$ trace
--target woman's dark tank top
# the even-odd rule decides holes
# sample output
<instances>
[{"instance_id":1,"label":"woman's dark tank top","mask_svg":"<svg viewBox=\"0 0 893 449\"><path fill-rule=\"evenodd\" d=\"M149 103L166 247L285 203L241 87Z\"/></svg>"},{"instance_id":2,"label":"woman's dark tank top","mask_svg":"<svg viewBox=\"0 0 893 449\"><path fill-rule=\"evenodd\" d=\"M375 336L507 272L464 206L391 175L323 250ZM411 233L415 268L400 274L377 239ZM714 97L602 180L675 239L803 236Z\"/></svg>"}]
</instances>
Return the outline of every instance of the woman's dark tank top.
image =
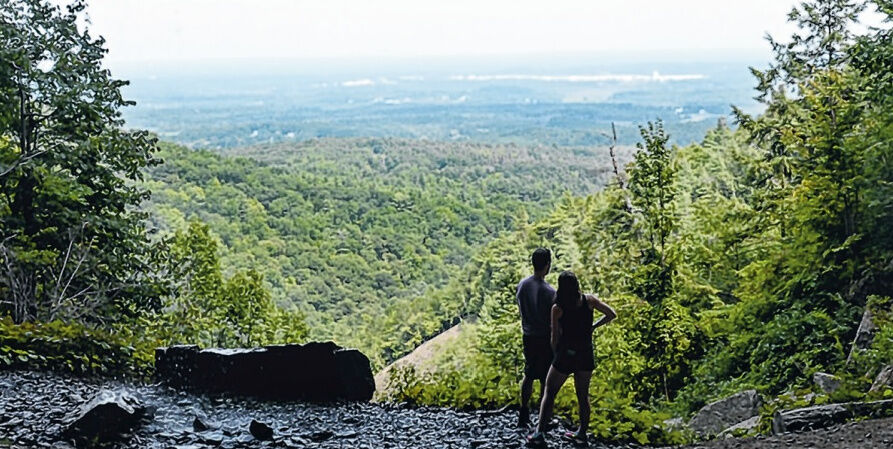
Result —
<instances>
[{"instance_id":1,"label":"woman's dark tank top","mask_svg":"<svg viewBox=\"0 0 893 449\"><path fill-rule=\"evenodd\" d=\"M589 308L588 303L584 297L579 305L575 303L570 306L566 306L562 308L562 315L559 320L562 329L562 333L559 342L559 346L567 348L577 348L584 349L592 346L592 334L593 310Z\"/></svg>"}]
</instances>

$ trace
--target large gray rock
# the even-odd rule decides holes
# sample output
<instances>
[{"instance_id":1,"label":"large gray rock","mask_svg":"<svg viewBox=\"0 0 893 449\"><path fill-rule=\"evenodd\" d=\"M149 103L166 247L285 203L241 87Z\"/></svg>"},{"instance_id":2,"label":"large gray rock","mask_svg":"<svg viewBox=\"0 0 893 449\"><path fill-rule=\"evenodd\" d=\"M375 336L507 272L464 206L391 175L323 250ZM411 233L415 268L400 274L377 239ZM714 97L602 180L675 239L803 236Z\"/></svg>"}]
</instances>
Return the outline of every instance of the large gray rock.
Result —
<instances>
[{"instance_id":1,"label":"large gray rock","mask_svg":"<svg viewBox=\"0 0 893 449\"><path fill-rule=\"evenodd\" d=\"M702 436L716 435L725 429L736 424L758 415L761 402L759 395L755 390L747 390L704 406L689 422L689 427L698 434Z\"/></svg>"},{"instance_id":2,"label":"large gray rock","mask_svg":"<svg viewBox=\"0 0 893 449\"><path fill-rule=\"evenodd\" d=\"M826 373L821 372L817 372L813 374L813 381L819 388L823 393L830 394L836 391L840 388L840 379L833 375Z\"/></svg>"},{"instance_id":3,"label":"large gray rock","mask_svg":"<svg viewBox=\"0 0 893 449\"><path fill-rule=\"evenodd\" d=\"M719 437L728 436L740 436L755 434L760 423L760 416L754 416L725 429L719 433Z\"/></svg>"},{"instance_id":4,"label":"large gray rock","mask_svg":"<svg viewBox=\"0 0 893 449\"><path fill-rule=\"evenodd\" d=\"M774 433L792 432L817 429L837 424L856 418L879 418L893 415L893 400L869 402L856 402L822 405L783 411L777 411L773 419L772 427Z\"/></svg>"},{"instance_id":5,"label":"large gray rock","mask_svg":"<svg viewBox=\"0 0 893 449\"><path fill-rule=\"evenodd\" d=\"M174 386L186 387L207 392L223 392L279 400L302 400L324 402L345 400L350 401L367 401L371 399L375 389L374 380L369 359L359 351L351 349L343 349L331 342L318 343L314 342L301 345L274 345L261 348L239 349L210 349L200 350L196 347L181 347L159 348L156 352L156 374L160 380Z\"/></svg>"},{"instance_id":6,"label":"large gray rock","mask_svg":"<svg viewBox=\"0 0 893 449\"><path fill-rule=\"evenodd\" d=\"M881 392L889 388L893 388L893 365L887 365L882 369L876 377L869 391L873 393Z\"/></svg>"},{"instance_id":7,"label":"large gray rock","mask_svg":"<svg viewBox=\"0 0 893 449\"><path fill-rule=\"evenodd\" d=\"M847 359L847 363L849 363L855 353L866 349L870 347L877 329L873 319L873 315L870 309L866 308L864 312L852 344L850 352Z\"/></svg>"},{"instance_id":8,"label":"large gray rock","mask_svg":"<svg viewBox=\"0 0 893 449\"><path fill-rule=\"evenodd\" d=\"M81 406L70 419L63 433L64 437L74 441L78 445L91 447L107 445L124 439L141 424L146 415L146 409L138 400L124 392L103 390L87 403Z\"/></svg>"}]
</instances>

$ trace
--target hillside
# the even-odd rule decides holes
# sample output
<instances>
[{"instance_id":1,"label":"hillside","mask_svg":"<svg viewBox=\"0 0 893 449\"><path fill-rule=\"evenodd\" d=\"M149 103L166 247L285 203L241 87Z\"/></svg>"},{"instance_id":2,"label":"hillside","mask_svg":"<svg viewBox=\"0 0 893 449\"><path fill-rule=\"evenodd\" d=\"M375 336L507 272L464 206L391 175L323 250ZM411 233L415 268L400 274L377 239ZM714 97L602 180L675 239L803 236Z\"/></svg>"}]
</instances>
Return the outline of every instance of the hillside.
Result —
<instances>
[{"instance_id":1,"label":"hillside","mask_svg":"<svg viewBox=\"0 0 893 449\"><path fill-rule=\"evenodd\" d=\"M203 220L222 243L221 259L224 270L253 269L262 272L276 302L294 304L307 313L312 337L358 347L369 353L377 365L392 360L451 323L462 311L463 303L430 304L437 310L405 310L413 299L430 293L453 279L481 245L504 232L541 217L563 196L593 193L607 182L611 164L606 149L479 145L388 139L325 139L293 145L261 146L227 150L225 156L164 143L160 157L166 162L149 170L146 184L153 196L146 206L152 226L165 233L184 228L190 220ZM619 157L629 158L628 148Z\"/></svg>"}]
</instances>

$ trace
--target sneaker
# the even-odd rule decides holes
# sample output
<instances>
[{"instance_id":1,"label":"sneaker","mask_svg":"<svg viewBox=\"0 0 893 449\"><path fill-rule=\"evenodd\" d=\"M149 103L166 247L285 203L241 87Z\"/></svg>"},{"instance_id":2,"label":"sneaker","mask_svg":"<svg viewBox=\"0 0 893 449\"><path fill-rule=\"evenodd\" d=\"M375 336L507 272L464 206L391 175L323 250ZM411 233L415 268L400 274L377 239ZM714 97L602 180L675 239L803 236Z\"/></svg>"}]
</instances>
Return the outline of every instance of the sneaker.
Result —
<instances>
[{"instance_id":1,"label":"sneaker","mask_svg":"<svg viewBox=\"0 0 893 449\"><path fill-rule=\"evenodd\" d=\"M527 443L526 443L528 447L536 447L541 448L546 447L546 442L544 434L539 432L535 432L527 437Z\"/></svg>"},{"instance_id":2,"label":"sneaker","mask_svg":"<svg viewBox=\"0 0 893 449\"><path fill-rule=\"evenodd\" d=\"M584 432L583 434L576 432L569 431L564 434L565 439L569 440L576 446L581 446L588 445L588 437Z\"/></svg>"},{"instance_id":3,"label":"sneaker","mask_svg":"<svg viewBox=\"0 0 893 449\"><path fill-rule=\"evenodd\" d=\"M526 407L522 407L519 412L518 427L527 427L531 424L530 417L530 410Z\"/></svg>"}]
</instances>

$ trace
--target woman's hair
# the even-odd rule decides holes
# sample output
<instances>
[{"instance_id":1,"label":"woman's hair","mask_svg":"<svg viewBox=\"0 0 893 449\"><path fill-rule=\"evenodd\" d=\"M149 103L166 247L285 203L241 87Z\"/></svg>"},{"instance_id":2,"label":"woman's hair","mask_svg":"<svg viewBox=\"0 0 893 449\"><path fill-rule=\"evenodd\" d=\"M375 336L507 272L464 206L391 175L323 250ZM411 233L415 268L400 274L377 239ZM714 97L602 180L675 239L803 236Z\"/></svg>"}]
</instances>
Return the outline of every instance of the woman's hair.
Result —
<instances>
[{"instance_id":1,"label":"woman's hair","mask_svg":"<svg viewBox=\"0 0 893 449\"><path fill-rule=\"evenodd\" d=\"M555 303L564 310L569 310L575 307L580 297L580 287L578 279L572 271L562 271L558 278L558 287L555 298Z\"/></svg>"}]
</instances>

